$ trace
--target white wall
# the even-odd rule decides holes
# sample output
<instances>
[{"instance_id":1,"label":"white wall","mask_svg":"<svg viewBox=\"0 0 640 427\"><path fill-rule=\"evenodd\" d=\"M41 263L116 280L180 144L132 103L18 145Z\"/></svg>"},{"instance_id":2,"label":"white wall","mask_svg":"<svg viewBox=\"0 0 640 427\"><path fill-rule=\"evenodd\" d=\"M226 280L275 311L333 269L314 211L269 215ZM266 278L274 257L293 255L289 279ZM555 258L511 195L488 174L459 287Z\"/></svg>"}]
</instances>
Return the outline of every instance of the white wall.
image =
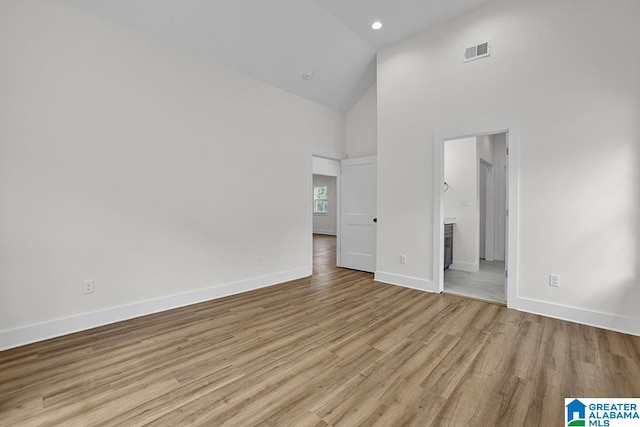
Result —
<instances>
[{"instance_id":1,"label":"white wall","mask_svg":"<svg viewBox=\"0 0 640 427\"><path fill-rule=\"evenodd\" d=\"M520 133L517 301L519 308L640 334L640 286L640 201L640 118L640 56L631 54L640 38L640 3L626 0L556 0L522 1L496 0L469 13L380 51L378 57L378 253L378 271L397 276L397 282L429 290L434 276L433 254L434 206L433 181L434 131L481 122L493 118L518 117ZM491 39L492 57L466 63L461 62L465 46ZM548 287L549 273L561 274L560 288ZM402 251L420 262L399 266L399 255Z\"/></svg>"},{"instance_id":2,"label":"white wall","mask_svg":"<svg viewBox=\"0 0 640 427\"><path fill-rule=\"evenodd\" d=\"M455 217L456 221L453 227L453 262L450 269L474 272L479 270L479 216L478 155L475 137L469 138L447 141L444 145L444 157L445 161L444 170L445 181L449 186L449 190L444 193L444 210L445 216Z\"/></svg>"},{"instance_id":3,"label":"white wall","mask_svg":"<svg viewBox=\"0 0 640 427\"><path fill-rule=\"evenodd\" d=\"M201 60L57 2L10 0L0 2L0 94L0 348L160 309L310 274L308 251L311 210L309 188L310 152L344 158L344 118L338 113L278 89ZM82 295L80 283L88 279L95 280L95 294Z\"/></svg>"},{"instance_id":4,"label":"white wall","mask_svg":"<svg viewBox=\"0 0 640 427\"><path fill-rule=\"evenodd\" d=\"M330 176L314 175L313 182L314 187L321 186L328 186L328 213L314 213L313 218L313 233L332 235L336 235L337 231L337 216L336 181L336 177Z\"/></svg>"},{"instance_id":5,"label":"white wall","mask_svg":"<svg viewBox=\"0 0 640 427\"><path fill-rule=\"evenodd\" d=\"M348 113L346 117L346 150L348 158L353 158L371 156L377 154L377 91L375 83L352 108Z\"/></svg>"},{"instance_id":6,"label":"white wall","mask_svg":"<svg viewBox=\"0 0 640 427\"><path fill-rule=\"evenodd\" d=\"M340 170L340 162L338 161L314 156L312 159L312 164L313 174L329 176L333 176L335 177L339 176Z\"/></svg>"}]
</instances>

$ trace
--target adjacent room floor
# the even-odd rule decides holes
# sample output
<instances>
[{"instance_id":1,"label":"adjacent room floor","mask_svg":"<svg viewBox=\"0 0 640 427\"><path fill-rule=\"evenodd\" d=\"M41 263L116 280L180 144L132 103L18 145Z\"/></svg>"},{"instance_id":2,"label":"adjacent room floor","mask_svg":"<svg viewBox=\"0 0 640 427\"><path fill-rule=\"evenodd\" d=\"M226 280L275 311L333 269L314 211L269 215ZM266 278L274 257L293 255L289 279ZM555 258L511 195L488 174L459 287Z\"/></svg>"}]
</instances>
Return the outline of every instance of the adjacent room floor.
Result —
<instances>
[{"instance_id":1,"label":"adjacent room floor","mask_svg":"<svg viewBox=\"0 0 640 427\"><path fill-rule=\"evenodd\" d=\"M444 274L444 288L445 292L466 296L499 303L506 303L505 286L505 265L504 261L488 261L481 259L479 271L471 273L462 271L447 269Z\"/></svg>"},{"instance_id":2,"label":"adjacent room floor","mask_svg":"<svg viewBox=\"0 0 640 427\"><path fill-rule=\"evenodd\" d=\"M312 277L110 325L6 351L0 352L0 425L157 426L197 425L210 426L371 426L542 426L564 425L564 397L598 396L617 397L640 396L640 338L508 309L502 306L448 294L434 294L375 282L371 274L335 268L335 237L316 236L314 243L316 258Z\"/></svg>"}]
</instances>

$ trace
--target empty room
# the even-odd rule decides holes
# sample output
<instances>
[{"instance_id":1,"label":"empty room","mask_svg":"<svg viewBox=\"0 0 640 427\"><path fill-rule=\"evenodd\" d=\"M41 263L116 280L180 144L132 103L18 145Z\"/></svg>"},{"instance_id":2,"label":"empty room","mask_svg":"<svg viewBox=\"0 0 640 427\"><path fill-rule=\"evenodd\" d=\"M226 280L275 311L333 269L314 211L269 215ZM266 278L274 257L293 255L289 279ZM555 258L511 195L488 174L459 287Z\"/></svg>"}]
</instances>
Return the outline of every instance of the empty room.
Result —
<instances>
[{"instance_id":1,"label":"empty room","mask_svg":"<svg viewBox=\"0 0 640 427\"><path fill-rule=\"evenodd\" d=\"M640 55L640 2L633 0L208 0L0 0L0 426L204 425L209 426L463 426L640 425Z\"/></svg>"}]
</instances>

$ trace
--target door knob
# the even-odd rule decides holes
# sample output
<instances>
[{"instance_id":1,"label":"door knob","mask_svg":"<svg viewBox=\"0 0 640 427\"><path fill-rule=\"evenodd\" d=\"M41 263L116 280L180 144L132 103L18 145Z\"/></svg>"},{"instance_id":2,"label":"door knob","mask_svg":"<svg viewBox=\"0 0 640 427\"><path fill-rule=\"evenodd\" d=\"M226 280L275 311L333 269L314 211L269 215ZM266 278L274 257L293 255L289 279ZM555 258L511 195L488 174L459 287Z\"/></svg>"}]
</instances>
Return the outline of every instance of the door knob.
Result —
<instances>
[{"instance_id":1,"label":"door knob","mask_svg":"<svg viewBox=\"0 0 640 427\"><path fill-rule=\"evenodd\" d=\"M373 218L373 222L376 223L377 223L377 218Z\"/></svg>"}]
</instances>

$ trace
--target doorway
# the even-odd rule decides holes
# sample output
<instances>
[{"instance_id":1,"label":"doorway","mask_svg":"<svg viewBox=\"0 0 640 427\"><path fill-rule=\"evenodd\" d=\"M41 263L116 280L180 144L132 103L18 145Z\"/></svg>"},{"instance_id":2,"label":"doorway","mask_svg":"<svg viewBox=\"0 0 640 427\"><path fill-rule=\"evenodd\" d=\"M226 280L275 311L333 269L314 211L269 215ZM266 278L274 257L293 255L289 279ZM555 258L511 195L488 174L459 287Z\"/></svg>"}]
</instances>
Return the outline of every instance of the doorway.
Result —
<instances>
[{"instance_id":1,"label":"doorway","mask_svg":"<svg viewBox=\"0 0 640 427\"><path fill-rule=\"evenodd\" d=\"M311 205L309 232L309 275L313 275L314 247L315 236L333 234L320 232L320 227L314 229L314 219L317 225L330 218L315 218L323 215L324 205L328 207L331 203L328 183L335 181L335 233L336 247L335 266L374 273L376 264L376 183L377 157L373 156L338 160L312 155L312 165L310 177L311 203L303 200L303 205Z\"/></svg>"},{"instance_id":2,"label":"doorway","mask_svg":"<svg viewBox=\"0 0 640 427\"><path fill-rule=\"evenodd\" d=\"M336 267L337 228L338 213L337 208L337 177L324 175L313 174L313 200L312 204L313 218L312 222L313 244L313 274L332 269Z\"/></svg>"},{"instance_id":3,"label":"doorway","mask_svg":"<svg viewBox=\"0 0 640 427\"><path fill-rule=\"evenodd\" d=\"M313 174L313 234L333 236L337 236L337 219L338 215L337 208L337 177Z\"/></svg>"},{"instance_id":4,"label":"doorway","mask_svg":"<svg viewBox=\"0 0 640 427\"><path fill-rule=\"evenodd\" d=\"M320 262L322 269L339 266L340 262L340 253L334 249L339 246L340 238L340 179L341 161L334 159L313 155L312 157L310 226L309 251L310 269L309 274L315 274Z\"/></svg>"},{"instance_id":5,"label":"doorway","mask_svg":"<svg viewBox=\"0 0 640 427\"><path fill-rule=\"evenodd\" d=\"M434 257L433 261L434 269L433 281L436 289L440 292L445 291L444 243L445 220L451 222L452 218L446 218L445 209L445 188L451 189L451 183L445 181L445 144L449 141L500 134L504 134L506 159L501 167L495 164L485 166L495 174L501 171L504 177L504 219L503 236L497 233L497 228L493 230L493 249L489 253L489 258L502 248L500 242L504 242L504 268L499 269L506 283L504 300L509 308L515 305L517 282L517 231L518 167L519 137L518 119L514 116L462 126L436 130L434 144ZM477 184L478 189L476 202L478 213L476 235L471 237L472 245L467 239L465 249L476 247L478 252L477 263L471 257L458 263L457 270L467 270L472 273L480 271L479 188L481 161L478 153L476 164ZM458 197L453 199L460 207L471 208L472 194L465 197ZM487 227L485 231L485 261L487 256ZM499 193L494 186L494 202ZM496 212L503 209L493 207ZM485 210L488 203L485 199Z\"/></svg>"},{"instance_id":6,"label":"doorway","mask_svg":"<svg viewBox=\"0 0 640 427\"><path fill-rule=\"evenodd\" d=\"M504 251L505 245L506 209L504 205L506 198L505 172L506 158L506 133L495 134L444 141L444 179L447 185L444 195L445 234L453 242L448 245L451 260L446 258L444 268L444 291L503 304L506 302L505 262Z\"/></svg>"}]
</instances>

